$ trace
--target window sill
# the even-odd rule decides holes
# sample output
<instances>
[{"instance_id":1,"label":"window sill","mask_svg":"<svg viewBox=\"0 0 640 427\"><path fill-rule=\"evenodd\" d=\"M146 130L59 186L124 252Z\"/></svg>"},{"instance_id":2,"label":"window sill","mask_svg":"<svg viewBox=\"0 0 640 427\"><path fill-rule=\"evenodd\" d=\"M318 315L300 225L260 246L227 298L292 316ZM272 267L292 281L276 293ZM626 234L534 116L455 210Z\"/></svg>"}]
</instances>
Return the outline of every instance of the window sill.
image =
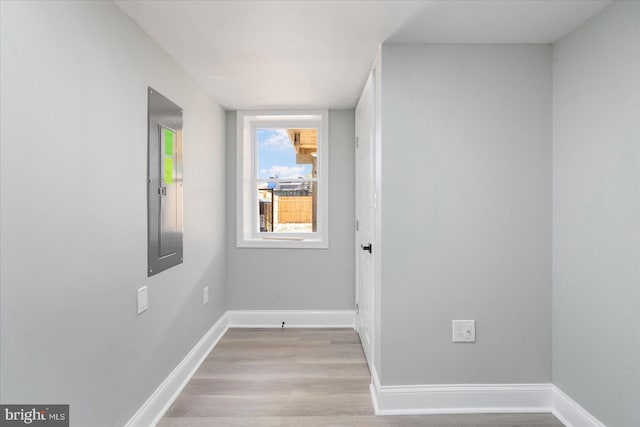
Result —
<instances>
[{"instance_id":1,"label":"window sill","mask_svg":"<svg viewBox=\"0 0 640 427\"><path fill-rule=\"evenodd\" d=\"M254 248L277 249L328 249L328 241L317 238L302 238L301 240L281 239L275 238L262 238L244 239L237 241L237 248Z\"/></svg>"}]
</instances>

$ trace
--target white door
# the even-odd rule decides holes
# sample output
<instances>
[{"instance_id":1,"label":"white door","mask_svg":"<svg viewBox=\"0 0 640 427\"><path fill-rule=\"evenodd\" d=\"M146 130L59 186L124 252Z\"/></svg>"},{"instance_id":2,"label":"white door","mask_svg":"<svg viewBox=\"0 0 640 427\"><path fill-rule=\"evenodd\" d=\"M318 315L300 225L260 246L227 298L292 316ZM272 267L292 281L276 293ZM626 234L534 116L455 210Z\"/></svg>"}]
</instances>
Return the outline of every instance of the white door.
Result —
<instances>
[{"instance_id":1,"label":"white door","mask_svg":"<svg viewBox=\"0 0 640 427\"><path fill-rule=\"evenodd\" d=\"M374 81L375 75L372 71L356 109L356 238L356 292L357 314L357 330L360 336L367 362L372 366L373 346L374 272L374 258L373 254L376 249L373 241L374 235L374 187L373 148L375 131L374 102Z\"/></svg>"}]
</instances>

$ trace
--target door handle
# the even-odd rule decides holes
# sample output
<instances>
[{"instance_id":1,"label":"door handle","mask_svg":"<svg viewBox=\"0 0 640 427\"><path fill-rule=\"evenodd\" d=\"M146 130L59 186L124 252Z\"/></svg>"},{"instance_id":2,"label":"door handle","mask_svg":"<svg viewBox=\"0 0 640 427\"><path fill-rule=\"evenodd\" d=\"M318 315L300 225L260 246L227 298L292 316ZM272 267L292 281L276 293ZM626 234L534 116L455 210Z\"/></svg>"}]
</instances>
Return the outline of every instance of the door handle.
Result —
<instances>
[{"instance_id":1,"label":"door handle","mask_svg":"<svg viewBox=\"0 0 640 427\"><path fill-rule=\"evenodd\" d=\"M361 249L370 253L372 253L372 245L370 242L369 244L365 246L366 245L361 244Z\"/></svg>"}]
</instances>

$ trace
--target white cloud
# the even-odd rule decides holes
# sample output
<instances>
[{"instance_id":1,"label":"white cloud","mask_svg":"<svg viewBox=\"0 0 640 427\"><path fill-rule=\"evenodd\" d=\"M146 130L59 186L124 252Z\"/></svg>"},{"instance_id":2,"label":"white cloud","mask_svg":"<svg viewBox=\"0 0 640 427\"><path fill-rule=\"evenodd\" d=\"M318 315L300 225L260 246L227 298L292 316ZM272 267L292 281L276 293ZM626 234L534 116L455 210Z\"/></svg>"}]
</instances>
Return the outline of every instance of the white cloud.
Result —
<instances>
[{"instance_id":1,"label":"white cloud","mask_svg":"<svg viewBox=\"0 0 640 427\"><path fill-rule=\"evenodd\" d=\"M285 129L275 129L270 137L262 142L262 146L281 150L293 150L293 148L287 133Z\"/></svg>"},{"instance_id":2,"label":"white cloud","mask_svg":"<svg viewBox=\"0 0 640 427\"><path fill-rule=\"evenodd\" d=\"M282 179L285 178L295 178L304 177L303 172L305 168L304 166L294 166L290 167L284 166L273 166L269 172L269 177L275 177L277 176Z\"/></svg>"}]
</instances>

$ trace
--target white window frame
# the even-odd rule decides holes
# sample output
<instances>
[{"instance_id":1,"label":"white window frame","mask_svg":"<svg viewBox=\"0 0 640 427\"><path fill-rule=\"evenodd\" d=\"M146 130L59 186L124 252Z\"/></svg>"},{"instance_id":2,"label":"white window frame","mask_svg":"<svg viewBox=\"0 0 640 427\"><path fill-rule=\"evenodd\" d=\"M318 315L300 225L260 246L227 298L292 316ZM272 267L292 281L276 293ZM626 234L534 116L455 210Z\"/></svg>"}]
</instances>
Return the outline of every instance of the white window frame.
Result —
<instances>
[{"instance_id":1,"label":"white window frame","mask_svg":"<svg viewBox=\"0 0 640 427\"><path fill-rule=\"evenodd\" d=\"M328 110L280 110L276 111L237 111L237 118L237 241L237 248L314 248L325 249L329 247L328 236L328 193L329 181L328 170ZM259 232L257 185L258 180L256 128L316 128L318 132L317 137L317 178L305 179L305 181L316 181L318 185L316 220L317 231L306 233L291 233Z\"/></svg>"}]
</instances>

